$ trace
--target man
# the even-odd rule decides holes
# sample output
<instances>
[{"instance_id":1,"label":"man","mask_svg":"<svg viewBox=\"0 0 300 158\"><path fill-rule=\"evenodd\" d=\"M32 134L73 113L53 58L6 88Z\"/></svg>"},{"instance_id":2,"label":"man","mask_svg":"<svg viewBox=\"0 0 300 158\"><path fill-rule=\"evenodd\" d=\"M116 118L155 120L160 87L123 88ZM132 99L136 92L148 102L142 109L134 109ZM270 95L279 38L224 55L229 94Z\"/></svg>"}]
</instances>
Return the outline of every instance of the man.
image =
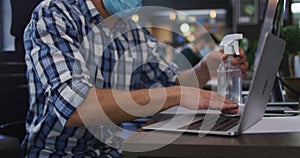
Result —
<instances>
[{"instance_id":1,"label":"man","mask_svg":"<svg viewBox=\"0 0 300 158\"><path fill-rule=\"evenodd\" d=\"M142 0L44 0L34 12L31 20L26 29L25 36L26 59L30 96L30 108L27 118L27 134L22 144L23 152L29 157L50 157L54 156L79 157L83 156L92 157L120 157L121 150L119 145L120 139L115 125L141 117L149 116L179 104L190 109L205 109L209 108L221 110L226 113L236 113L239 106L213 92L202 90L189 81L192 76L196 80L198 87L203 86L211 76L205 59L192 69L178 74L172 65L166 62L160 48L151 34L145 29L130 21L124 20L136 10L130 11L126 10L141 6ZM246 56L241 51L242 55L234 60L234 64L240 64L243 71L247 68ZM97 136L87 128L91 126L97 126L96 131ZM215 98L210 106L211 97Z\"/></svg>"}]
</instances>

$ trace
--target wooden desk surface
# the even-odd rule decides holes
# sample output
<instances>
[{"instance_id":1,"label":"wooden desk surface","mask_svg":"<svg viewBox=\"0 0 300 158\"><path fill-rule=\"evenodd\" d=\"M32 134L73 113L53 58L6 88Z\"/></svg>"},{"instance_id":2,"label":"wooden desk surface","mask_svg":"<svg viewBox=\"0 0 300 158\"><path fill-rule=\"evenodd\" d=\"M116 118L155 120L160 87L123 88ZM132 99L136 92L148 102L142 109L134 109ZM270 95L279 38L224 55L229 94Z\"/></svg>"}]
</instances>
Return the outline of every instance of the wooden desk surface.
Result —
<instances>
[{"instance_id":1,"label":"wooden desk surface","mask_svg":"<svg viewBox=\"0 0 300 158\"><path fill-rule=\"evenodd\" d=\"M124 141L124 158L149 157L156 157L162 158L166 157L181 158L212 158L216 157L245 158L251 157L260 158L285 158L300 157L300 133L290 133L268 134L254 134L242 135L234 137L205 135L203 137L196 134L188 134L186 133L182 134L172 142L158 149L150 151L140 152L128 152L128 148L131 151L133 150L142 151L152 147L154 148L160 145L165 144L164 139L172 137L176 137L179 133L169 132L150 132L146 133L147 131L141 130ZM139 134L141 131L144 134Z\"/></svg>"}]
</instances>

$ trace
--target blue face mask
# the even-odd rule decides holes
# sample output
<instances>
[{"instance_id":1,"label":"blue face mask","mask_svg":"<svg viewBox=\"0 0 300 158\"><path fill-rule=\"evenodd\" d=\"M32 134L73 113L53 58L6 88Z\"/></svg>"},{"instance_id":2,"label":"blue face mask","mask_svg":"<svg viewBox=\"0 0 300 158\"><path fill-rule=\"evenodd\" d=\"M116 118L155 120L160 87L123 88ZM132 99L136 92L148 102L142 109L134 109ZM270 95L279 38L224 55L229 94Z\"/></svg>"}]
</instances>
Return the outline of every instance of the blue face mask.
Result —
<instances>
[{"instance_id":1,"label":"blue face mask","mask_svg":"<svg viewBox=\"0 0 300 158\"><path fill-rule=\"evenodd\" d=\"M142 6L142 1L144 0L103 0L103 3L106 9L111 15L115 15L121 18L125 18L130 16L137 12L138 8Z\"/></svg>"}]
</instances>

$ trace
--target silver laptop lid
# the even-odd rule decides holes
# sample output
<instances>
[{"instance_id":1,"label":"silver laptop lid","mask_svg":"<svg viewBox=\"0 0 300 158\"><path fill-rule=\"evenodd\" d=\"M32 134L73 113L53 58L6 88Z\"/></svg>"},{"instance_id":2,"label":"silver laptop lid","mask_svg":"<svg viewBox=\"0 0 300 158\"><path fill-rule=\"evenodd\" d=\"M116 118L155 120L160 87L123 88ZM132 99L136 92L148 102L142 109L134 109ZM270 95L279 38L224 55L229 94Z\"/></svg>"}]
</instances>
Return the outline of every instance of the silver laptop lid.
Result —
<instances>
[{"instance_id":1,"label":"silver laptop lid","mask_svg":"<svg viewBox=\"0 0 300 158\"><path fill-rule=\"evenodd\" d=\"M252 80L250 89L247 101L245 105L244 113L242 115L239 129L239 133L247 129L258 121L263 117L273 86L276 76L285 48L285 41L269 33L267 33L264 39L263 47L259 61Z\"/></svg>"}]
</instances>

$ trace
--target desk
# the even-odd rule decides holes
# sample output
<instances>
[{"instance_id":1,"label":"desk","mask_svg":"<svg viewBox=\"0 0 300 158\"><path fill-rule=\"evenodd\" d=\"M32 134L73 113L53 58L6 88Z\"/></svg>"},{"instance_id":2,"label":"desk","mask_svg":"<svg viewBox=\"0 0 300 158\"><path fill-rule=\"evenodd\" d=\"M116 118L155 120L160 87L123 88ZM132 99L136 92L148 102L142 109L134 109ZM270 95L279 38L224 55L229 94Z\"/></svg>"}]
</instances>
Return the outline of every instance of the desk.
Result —
<instances>
[{"instance_id":1,"label":"desk","mask_svg":"<svg viewBox=\"0 0 300 158\"><path fill-rule=\"evenodd\" d=\"M208 136L200 137L196 134L188 134L184 133L174 141L166 146L163 147L156 150L145 152L128 152L124 151L124 158L150 158L148 157L164 158L227 158L225 157L232 158L279 158L300 158L300 133L289 133L267 134L251 134L243 135L235 137L215 136L210 135ZM157 145L159 141L159 136L167 137L177 134L170 132L157 132L156 135L152 135L150 141L145 139L137 134L134 134L130 137L124 142L124 147L135 148L139 149L141 147Z\"/></svg>"}]
</instances>

